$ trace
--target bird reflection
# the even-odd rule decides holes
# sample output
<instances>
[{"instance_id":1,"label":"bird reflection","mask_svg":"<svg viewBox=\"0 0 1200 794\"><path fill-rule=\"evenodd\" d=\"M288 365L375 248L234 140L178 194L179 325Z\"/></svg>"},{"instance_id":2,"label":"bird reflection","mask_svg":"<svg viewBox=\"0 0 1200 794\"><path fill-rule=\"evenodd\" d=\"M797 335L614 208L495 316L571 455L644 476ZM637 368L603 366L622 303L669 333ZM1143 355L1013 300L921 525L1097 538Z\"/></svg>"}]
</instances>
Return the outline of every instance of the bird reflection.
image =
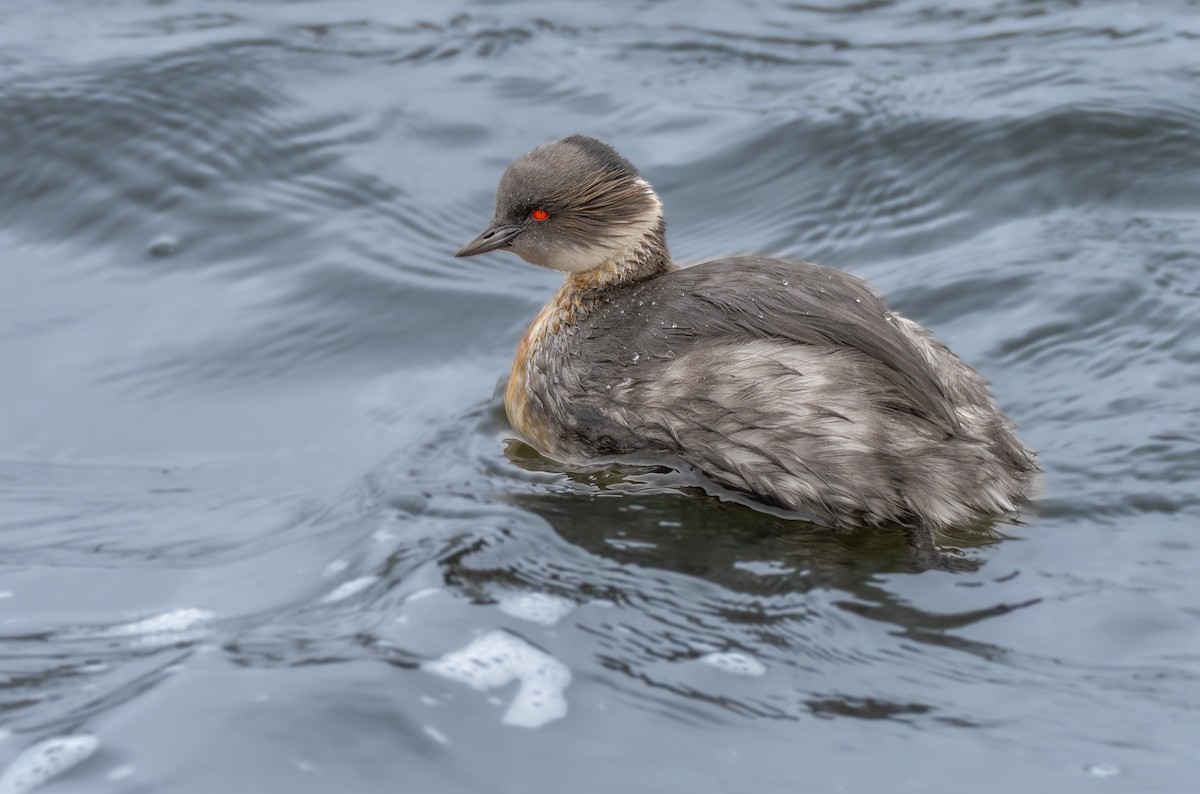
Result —
<instances>
[{"instance_id":1,"label":"bird reflection","mask_svg":"<svg viewBox=\"0 0 1200 794\"><path fill-rule=\"evenodd\" d=\"M937 611L926 611L893 589L894 576L927 568L914 562L910 539L902 528L838 530L761 510L700 486L680 485L681 473L658 465L608 465L582 469L565 467L511 438L504 449L510 471L496 497L533 519L527 528L516 518L491 539L465 545L440 559L444 580L479 604L489 604L513 590L543 592L575 602L611 604L618 609L577 622L579 643L594 643L595 660L606 672L636 689L638 699L670 712L702 704L762 719L846 719L970 723L970 717L937 698L889 697L869 671L877 660L863 648L858 627L885 624L896 654L919 657L928 649L936 657L945 649L995 661L1005 649L962 637L957 630L1029 604L1002 604L959 612L943 602ZM688 666L713 650L760 660L793 684L736 692L708 685ZM984 526L937 538L940 543L975 553L1003 537ZM498 422L485 424L477 439L495 439ZM546 530L567 547L546 546ZM962 586L980 585L977 575L966 575Z\"/></svg>"},{"instance_id":2,"label":"bird reflection","mask_svg":"<svg viewBox=\"0 0 1200 794\"><path fill-rule=\"evenodd\" d=\"M859 580L874 574L918 571L933 567L975 571L981 563L961 555L963 549L978 549L1003 539L991 526L971 526L937 537L942 552L924 548L902 527L834 529L739 502L739 497L702 484L679 486L680 475L668 467L617 465L572 470L546 458L525 443L509 439L504 450L508 460L527 471L560 473L568 487L508 494L507 500L544 518L564 540L619 562L633 562L701 576L743 592L758 592L768 581L772 590L785 586L805 590L818 580L825 587L844 579Z\"/></svg>"}]
</instances>

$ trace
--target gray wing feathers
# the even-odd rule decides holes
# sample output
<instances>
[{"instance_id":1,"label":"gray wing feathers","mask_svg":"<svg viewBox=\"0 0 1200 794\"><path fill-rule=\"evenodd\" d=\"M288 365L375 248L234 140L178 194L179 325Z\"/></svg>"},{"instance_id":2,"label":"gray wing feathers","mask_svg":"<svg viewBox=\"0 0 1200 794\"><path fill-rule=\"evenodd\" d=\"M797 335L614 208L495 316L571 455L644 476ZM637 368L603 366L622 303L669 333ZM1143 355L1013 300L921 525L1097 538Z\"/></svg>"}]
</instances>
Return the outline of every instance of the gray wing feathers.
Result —
<instances>
[{"instance_id":1,"label":"gray wing feathers","mask_svg":"<svg viewBox=\"0 0 1200 794\"><path fill-rule=\"evenodd\" d=\"M833 524L925 521L947 526L1016 509L1034 466L1031 454L1018 442L1011 422L994 406L984 380L920 326L894 314L860 280L836 270L776 260L735 259L701 265L607 292L574 333L587 354L562 374L572 380L574 431L594 450L616 453L659 449L680 455L718 482L786 508L807 510Z\"/></svg>"},{"instance_id":2,"label":"gray wing feathers","mask_svg":"<svg viewBox=\"0 0 1200 794\"><path fill-rule=\"evenodd\" d=\"M586 335L605 338L605 348L612 352L668 357L689 351L697 341L775 339L819 347L856 349L885 366L876 375L892 384L896 399L888 408L914 414L950 433L959 430L958 420L930 367L907 339L888 321L889 310L864 282L842 271L808 264L757 258L737 258L706 263L613 290L606 297L604 310L590 320Z\"/></svg>"}]
</instances>

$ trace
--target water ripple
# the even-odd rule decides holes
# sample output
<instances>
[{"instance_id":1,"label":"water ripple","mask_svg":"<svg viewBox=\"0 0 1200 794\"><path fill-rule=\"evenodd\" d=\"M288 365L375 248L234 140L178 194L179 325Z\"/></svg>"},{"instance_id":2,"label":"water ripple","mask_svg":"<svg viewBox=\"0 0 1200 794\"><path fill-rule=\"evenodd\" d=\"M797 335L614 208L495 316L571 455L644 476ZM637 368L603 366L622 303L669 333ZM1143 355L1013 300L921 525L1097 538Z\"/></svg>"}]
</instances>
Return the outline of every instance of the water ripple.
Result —
<instances>
[{"instance_id":1,"label":"water ripple","mask_svg":"<svg viewBox=\"0 0 1200 794\"><path fill-rule=\"evenodd\" d=\"M1114 773L1136 790L1176 790L1189 773L1200 677L1195 580L1200 469L1200 355L1194 307L1200 288L1200 109L1194 4L956 2L657 2L621 9L602 3L553 10L532 1L436 6L377 2L121 2L85 15L78 4L11 0L0 16L0 537L4 548L0 597L0 750L5 764L57 737L93 737L100 749L58 782L187 791L238 790L259 779L297 790L372 790L401 776L413 790L665 790L711 791L715 779L773 791L794 787L798 767L812 790L872 791L966 780L976 788L1087 790ZM502 254L461 262L450 255L488 220L498 174L529 146L575 131L611 138L663 195L672 250L685 263L743 253L780 253L853 269L981 370L1042 457L1047 495L1025 525L960 529L939 539L978 565L975 571L913 575L901 532L835 532L765 514L656 470L565 471L512 438L494 393L522 331L559 279ZM467 664L481 648L507 657L475 677ZM518 727L560 715L529 739Z\"/></svg>"}]
</instances>

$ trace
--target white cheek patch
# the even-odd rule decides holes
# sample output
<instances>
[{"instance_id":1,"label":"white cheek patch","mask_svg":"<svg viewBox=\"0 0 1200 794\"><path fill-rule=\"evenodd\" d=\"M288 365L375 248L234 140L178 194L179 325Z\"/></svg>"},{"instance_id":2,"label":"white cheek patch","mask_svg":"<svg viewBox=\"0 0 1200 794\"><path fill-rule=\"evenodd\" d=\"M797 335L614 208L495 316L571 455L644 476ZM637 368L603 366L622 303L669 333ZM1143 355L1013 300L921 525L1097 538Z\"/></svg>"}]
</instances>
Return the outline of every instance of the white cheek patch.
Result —
<instances>
[{"instance_id":1,"label":"white cheek patch","mask_svg":"<svg viewBox=\"0 0 1200 794\"><path fill-rule=\"evenodd\" d=\"M623 226L607 229L604 240L594 245L556 246L541 265L569 273L579 273L614 262L620 262L629 256L662 221L662 204L650 185L644 179L638 178L635 183L646 191L647 196L652 199L652 206L643 216Z\"/></svg>"},{"instance_id":2,"label":"white cheek patch","mask_svg":"<svg viewBox=\"0 0 1200 794\"><path fill-rule=\"evenodd\" d=\"M555 246L544 264L550 268L570 273L577 273L586 271L594 268L613 258L613 251L607 246Z\"/></svg>"}]
</instances>

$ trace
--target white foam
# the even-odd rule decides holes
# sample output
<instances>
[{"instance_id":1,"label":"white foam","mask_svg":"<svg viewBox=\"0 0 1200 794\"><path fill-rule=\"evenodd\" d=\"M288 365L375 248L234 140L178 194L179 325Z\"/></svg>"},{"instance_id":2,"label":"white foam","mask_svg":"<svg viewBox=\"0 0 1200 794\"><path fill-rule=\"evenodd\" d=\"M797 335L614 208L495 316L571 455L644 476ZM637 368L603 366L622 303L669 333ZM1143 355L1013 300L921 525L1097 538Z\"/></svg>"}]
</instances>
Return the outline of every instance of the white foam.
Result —
<instances>
[{"instance_id":1,"label":"white foam","mask_svg":"<svg viewBox=\"0 0 1200 794\"><path fill-rule=\"evenodd\" d=\"M130 765L124 765L111 769L106 777L110 781L118 781L130 778L135 773L135 768Z\"/></svg>"},{"instance_id":2,"label":"white foam","mask_svg":"<svg viewBox=\"0 0 1200 794\"><path fill-rule=\"evenodd\" d=\"M426 725L423 729L424 733L440 744L446 745L450 742L445 735L432 726Z\"/></svg>"},{"instance_id":3,"label":"white foam","mask_svg":"<svg viewBox=\"0 0 1200 794\"><path fill-rule=\"evenodd\" d=\"M502 631L493 631L474 640L465 647L424 665L425 669L444 678L465 684L479 691L486 691L503 686L514 680L520 680L518 691L502 718L504 724L521 727L535 728L565 716L569 708L564 693L571 680L570 670L555 658L537 649L515 636Z\"/></svg>"},{"instance_id":4,"label":"white foam","mask_svg":"<svg viewBox=\"0 0 1200 794\"><path fill-rule=\"evenodd\" d=\"M44 740L26 749L0 774L0 794L24 794L40 786L90 757L99 747L99 740L93 735L74 735L76 736L55 737Z\"/></svg>"},{"instance_id":5,"label":"white foam","mask_svg":"<svg viewBox=\"0 0 1200 794\"><path fill-rule=\"evenodd\" d=\"M1109 763L1100 763L1087 766L1086 770L1089 775L1099 778L1107 778L1114 777L1120 774L1122 770L1117 765Z\"/></svg>"},{"instance_id":6,"label":"white foam","mask_svg":"<svg viewBox=\"0 0 1200 794\"><path fill-rule=\"evenodd\" d=\"M700 661L710 665L729 674L755 677L765 675L767 668L763 663L756 659L745 654L734 652L713 652L700 657Z\"/></svg>"},{"instance_id":7,"label":"white foam","mask_svg":"<svg viewBox=\"0 0 1200 794\"><path fill-rule=\"evenodd\" d=\"M322 599L322 603L332 603L344 600L364 590L377 581L379 577L370 575L350 580L340 585Z\"/></svg>"},{"instance_id":8,"label":"white foam","mask_svg":"<svg viewBox=\"0 0 1200 794\"><path fill-rule=\"evenodd\" d=\"M501 597L498 602L498 608L503 612L514 617L545 625L553 625L574 609L575 604L568 599L543 593L521 593Z\"/></svg>"},{"instance_id":9,"label":"white foam","mask_svg":"<svg viewBox=\"0 0 1200 794\"><path fill-rule=\"evenodd\" d=\"M183 608L141 620L116 626L98 633L100 636L119 637L137 637L142 645L161 646L197 640L204 636L207 632L206 624L216 617L215 613L206 610L193 608Z\"/></svg>"},{"instance_id":10,"label":"white foam","mask_svg":"<svg viewBox=\"0 0 1200 794\"><path fill-rule=\"evenodd\" d=\"M10 599L14 597L15 593L12 591L0 591L0 600Z\"/></svg>"},{"instance_id":11,"label":"white foam","mask_svg":"<svg viewBox=\"0 0 1200 794\"><path fill-rule=\"evenodd\" d=\"M149 618L115 627L106 633L114 635L143 635L173 632L184 632L197 628L216 617L214 613L206 610L191 608L183 608Z\"/></svg>"}]
</instances>

